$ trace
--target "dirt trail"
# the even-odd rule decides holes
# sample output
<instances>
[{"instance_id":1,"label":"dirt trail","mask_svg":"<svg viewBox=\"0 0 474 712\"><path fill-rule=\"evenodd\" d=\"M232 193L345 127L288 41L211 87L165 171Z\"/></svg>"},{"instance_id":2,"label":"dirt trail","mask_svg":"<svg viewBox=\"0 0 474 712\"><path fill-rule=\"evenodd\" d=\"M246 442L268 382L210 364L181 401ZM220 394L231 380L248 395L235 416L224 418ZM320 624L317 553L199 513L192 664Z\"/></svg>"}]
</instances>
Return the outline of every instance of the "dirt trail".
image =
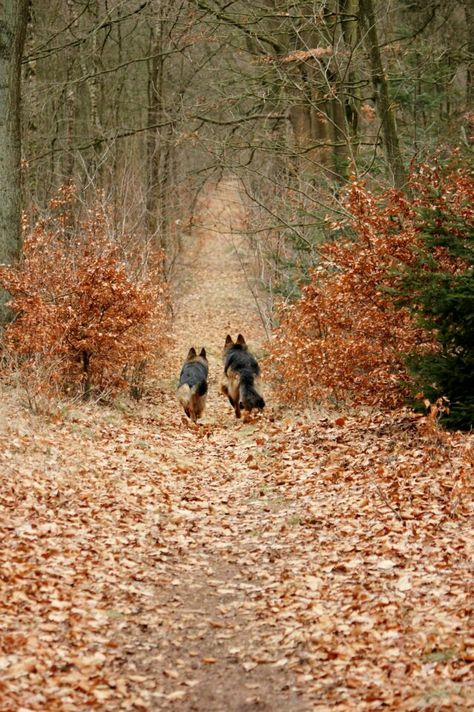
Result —
<instances>
[{"instance_id":1,"label":"dirt trail","mask_svg":"<svg viewBox=\"0 0 474 712\"><path fill-rule=\"evenodd\" d=\"M205 344L210 362L211 385L217 384L222 374L222 348L227 332L237 337L237 332L242 331L251 347L258 351L265 334L256 299L258 286L254 283L247 244L239 234L239 227L245 223L244 207L240 197L237 183L229 179L209 188L197 205L196 228L189 238L175 271L175 314L173 330L175 345L168 365L174 373L180 366L191 343L198 347ZM224 409L219 409L219 403L225 406L224 399L216 398L219 388L210 388L209 405L204 422L220 423ZM262 295L257 295L260 303Z\"/></svg>"},{"instance_id":2,"label":"dirt trail","mask_svg":"<svg viewBox=\"0 0 474 712\"><path fill-rule=\"evenodd\" d=\"M245 243L237 231L243 219L243 208L235 182L221 182L201 200L197 220L200 225L183 252L177 269L173 348L165 370L174 383L189 346L206 347L210 366L209 389L206 411L198 427L188 422L173 399L170 426L175 434L173 451L180 468L175 490L180 505L163 526L168 572L173 572L172 581L161 590L160 603L168 613L160 623L159 636L152 630L147 644L142 629L137 634L138 652L130 656L129 664L141 672L164 679L163 691L153 710L175 705L178 709L205 712L239 712L285 710L302 712L310 709L278 649L279 631L256 619L254 602L273 586L267 569L273 546L271 539L262 551L257 540L262 534L261 478L254 454L263 451L258 436L260 418L237 421L227 400L218 392L222 373L222 350L226 334L243 333L251 349L258 354L265 335L255 296ZM159 660L150 660L149 645L160 650Z\"/></svg>"}]
</instances>

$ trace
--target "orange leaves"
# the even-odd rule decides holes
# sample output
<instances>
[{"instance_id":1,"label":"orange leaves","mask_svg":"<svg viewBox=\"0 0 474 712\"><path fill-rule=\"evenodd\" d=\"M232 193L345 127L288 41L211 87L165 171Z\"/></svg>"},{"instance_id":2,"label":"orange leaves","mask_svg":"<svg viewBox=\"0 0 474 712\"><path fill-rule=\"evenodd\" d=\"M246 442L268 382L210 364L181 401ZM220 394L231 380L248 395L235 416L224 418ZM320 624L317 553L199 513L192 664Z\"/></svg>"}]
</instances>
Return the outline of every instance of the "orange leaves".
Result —
<instances>
[{"instance_id":1,"label":"orange leaves","mask_svg":"<svg viewBox=\"0 0 474 712\"><path fill-rule=\"evenodd\" d=\"M431 690L443 685L449 702L462 694L459 709L470 708L474 642L468 618L471 601L468 571L472 512L472 476L464 453L473 436L448 433L446 444L430 452L428 440L417 433L418 417L408 414L296 418L287 410L284 421L261 419L257 428L229 428L224 419L210 427L211 437L205 442L181 425L172 393L165 393L159 411L148 402L138 418L89 405L62 422L27 420L21 414L0 421L0 445L4 456L0 492L0 503L8 516L2 518L0 560L6 583L1 609L4 632L0 648L0 685L2 701L10 709L61 710L67 698L69 709L167 709L213 709L207 695L225 680L236 699L252 699L244 708L258 709L257 698L270 709L293 709L282 693L288 682L298 690L297 709L347 708L354 699L362 710L373 704L396 710L419 706ZM258 474L243 462L250 451L260 461ZM11 414L11 402L2 405Z\"/></svg>"},{"instance_id":2,"label":"orange leaves","mask_svg":"<svg viewBox=\"0 0 474 712\"><path fill-rule=\"evenodd\" d=\"M315 59L318 60L329 58L333 56L333 48L329 46L321 46L305 50L296 50L277 58L273 56L266 56L258 60L260 64L269 64L279 62L282 64L286 64L300 62L308 62Z\"/></svg>"},{"instance_id":3,"label":"orange leaves","mask_svg":"<svg viewBox=\"0 0 474 712\"><path fill-rule=\"evenodd\" d=\"M352 402L393 407L401 404L406 396L409 379L404 362L405 355L435 348L431 337L416 325L409 310L396 304L393 296L399 282L397 271L400 265L414 265L419 247L420 216L415 209L427 203L432 172L423 168L411 178L417 197L410 199L394 190L376 197L356 181L350 185L343 200L350 217L338 225L344 236L336 241L326 243L320 250L322 263L312 272L310 283L303 288L302 296L297 303L280 310L280 327L276 331L271 347L270 360L282 385L282 395L291 401L327 398L338 400L349 398ZM456 181L452 190L446 189L447 198L455 205L466 198L463 181Z\"/></svg>"},{"instance_id":4,"label":"orange leaves","mask_svg":"<svg viewBox=\"0 0 474 712\"><path fill-rule=\"evenodd\" d=\"M313 59L319 59L333 56L333 48L329 46L324 47L318 47L307 50L296 50L280 58L280 62L284 64L294 62L301 62Z\"/></svg>"},{"instance_id":5,"label":"orange leaves","mask_svg":"<svg viewBox=\"0 0 474 712\"><path fill-rule=\"evenodd\" d=\"M48 369L47 380L58 387L76 390L79 386L87 396L91 389L115 391L125 386L130 379L132 367L156 354L166 341L167 302L166 289L159 268L160 255L156 256L157 268L151 266L147 278L137 278L119 242L108 237L107 214L95 205L78 218L73 189L67 185L51 203L49 216L38 220L25 236L23 258L19 266L1 268L0 282L12 294L11 307L17 318L6 328L5 341L9 353L20 359L23 371L30 369L30 376L45 382L44 368Z\"/></svg>"}]
</instances>

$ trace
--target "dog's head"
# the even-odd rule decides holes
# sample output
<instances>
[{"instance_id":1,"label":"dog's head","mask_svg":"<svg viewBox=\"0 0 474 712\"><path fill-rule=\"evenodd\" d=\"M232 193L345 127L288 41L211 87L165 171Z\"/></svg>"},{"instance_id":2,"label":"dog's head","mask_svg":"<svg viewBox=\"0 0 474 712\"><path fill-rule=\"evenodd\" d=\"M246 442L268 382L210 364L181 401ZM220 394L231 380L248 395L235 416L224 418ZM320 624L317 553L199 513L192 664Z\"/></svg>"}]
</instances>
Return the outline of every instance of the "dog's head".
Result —
<instances>
[{"instance_id":1,"label":"dog's head","mask_svg":"<svg viewBox=\"0 0 474 712\"><path fill-rule=\"evenodd\" d=\"M239 347L244 350L246 350L247 346L244 338L242 334L239 334L237 338L236 342L234 342L231 336L227 335L224 346L224 354L230 349L235 346Z\"/></svg>"},{"instance_id":2,"label":"dog's head","mask_svg":"<svg viewBox=\"0 0 474 712\"><path fill-rule=\"evenodd\" d=\"M191 347L186 358L187 363L188 362L199 361L205 361L207 364L207 358L206 351L204 347L201 350L198 355L195 348Z\"/></svg>"}]
</instances>

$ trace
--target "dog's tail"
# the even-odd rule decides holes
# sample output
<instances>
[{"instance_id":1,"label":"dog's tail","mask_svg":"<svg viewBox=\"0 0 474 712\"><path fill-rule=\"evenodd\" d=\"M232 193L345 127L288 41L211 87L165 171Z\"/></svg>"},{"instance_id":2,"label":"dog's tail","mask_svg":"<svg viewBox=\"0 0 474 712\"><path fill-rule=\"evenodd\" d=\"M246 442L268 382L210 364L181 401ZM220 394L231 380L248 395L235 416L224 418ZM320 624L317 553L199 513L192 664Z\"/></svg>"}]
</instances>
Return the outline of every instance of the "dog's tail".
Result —
<instances>
[{"instance_id":1,"label":"dog's tail","mask_svg":"<svg viewBox=\"0 0 474 712\"><path fill-rule=\"evenodd\" d=\"M203 396L207 393L208 389L208 385L206 380L203 380L199 382L199 383L192 387L192 393L197 395L198 396Z\"/></svg>"},{"instance_id":2,"label":"dog's tail","mask_svg":"<svg viewBox=\"0 0 474 712\"><path fill-rule=\"evenodd\" d=\"M244 409L249 410L254 408L263 409L265 406L265 402L263 398L256 388L255 385L255 374L249 369L243 369L240 376L240 401Z\"/></svg>"}]
</instances>

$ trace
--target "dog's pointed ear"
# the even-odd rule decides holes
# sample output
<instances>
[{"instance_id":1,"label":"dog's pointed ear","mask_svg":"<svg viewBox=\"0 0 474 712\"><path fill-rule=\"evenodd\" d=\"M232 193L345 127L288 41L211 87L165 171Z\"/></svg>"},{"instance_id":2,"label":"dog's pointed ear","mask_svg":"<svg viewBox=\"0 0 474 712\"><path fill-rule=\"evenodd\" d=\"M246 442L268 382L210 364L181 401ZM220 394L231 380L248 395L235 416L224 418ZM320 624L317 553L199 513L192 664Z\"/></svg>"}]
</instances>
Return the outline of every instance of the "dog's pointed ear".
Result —
<instances>
[{"instance_id":1,"label":"dog's pointed ear","mask_svg":"<svg viewBox=\"0 0 474 712\"><path fill-rule=\"evenodd\" d=\"M204 359L206 359L206 351L204 347L202 347L201 352L200 350L199 356L203 358Z\"/></svg>"},{"instance_id":2,"label":"dog's pointed ear","mask_svg":"<svg viewBox=\"0 0 474 712\"><path fill-rule=\"evenodd\" d=\"M196 351L194 347L191 347L189 350L187 358L188 360L196 357L197 356Z\"/></svg>"},{"instance_id":3,"label":"dog's pointed ear","mask_svg":"<svg viewBox=\"0 0 474 712\"><path fill-rule=\"evenodd\" d=\"M231 336L228 334L225 341L225 347L232 345L234 343Z\"/></svg>"},{"instance_id":4,"label":"dog's pointed ear","mask_svg":"<svg viewBox=\"0 0 474 712\"><path fill-rule=\"evenodd\" d=\"M237 338L237 339L236 343L243 346L247 344L246 343L244 337L243 338L242 334L239 334Z\"/></svg>"}]
</instances>

